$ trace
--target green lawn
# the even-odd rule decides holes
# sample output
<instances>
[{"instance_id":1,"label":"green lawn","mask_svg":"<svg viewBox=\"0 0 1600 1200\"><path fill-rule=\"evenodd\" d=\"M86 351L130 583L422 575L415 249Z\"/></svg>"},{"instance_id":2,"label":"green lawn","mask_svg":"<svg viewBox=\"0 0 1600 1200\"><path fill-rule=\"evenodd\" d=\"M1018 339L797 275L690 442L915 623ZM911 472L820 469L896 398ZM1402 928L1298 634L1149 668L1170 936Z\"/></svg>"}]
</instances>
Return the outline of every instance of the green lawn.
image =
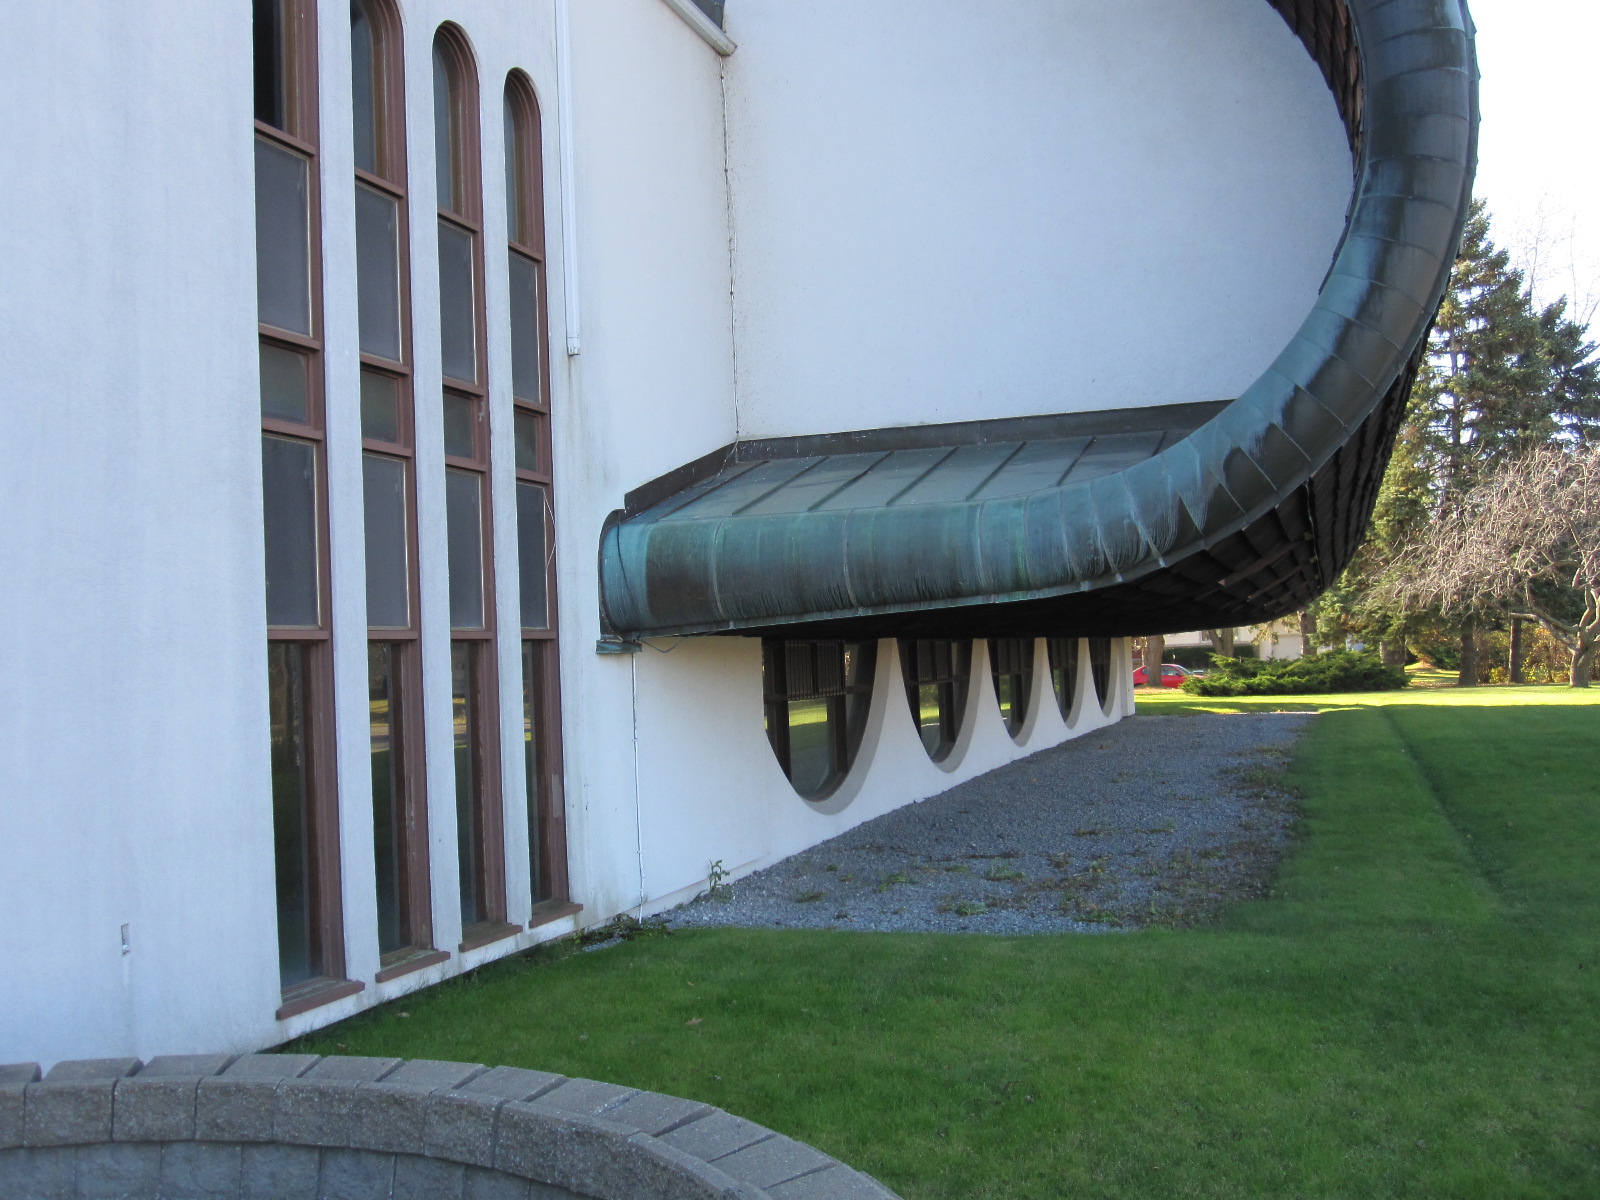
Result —
<instances>
[{"instance_id":1,"label":"green lawn","mask_svg":"<svg viewBox=\"0 0 1600 1200\"><path fill-rule=\"evenodd\" d=\"M1324 709L1292 768L1304 798L1303 837L1272 898L1240 905L1210 929L1036 938L734 931L649 936L592 954L552 947L329 1029L296 1049L501 1062L550 1069L704 1099L813 1143L879 1177L911 1200L977 1197L1600 1197L1600 695L1537 687L1403 692L1371 696L1202 700L1180 694L1141 696L1141 711L1171 714L1305 708Z\"/></svg>"}]
</instances>

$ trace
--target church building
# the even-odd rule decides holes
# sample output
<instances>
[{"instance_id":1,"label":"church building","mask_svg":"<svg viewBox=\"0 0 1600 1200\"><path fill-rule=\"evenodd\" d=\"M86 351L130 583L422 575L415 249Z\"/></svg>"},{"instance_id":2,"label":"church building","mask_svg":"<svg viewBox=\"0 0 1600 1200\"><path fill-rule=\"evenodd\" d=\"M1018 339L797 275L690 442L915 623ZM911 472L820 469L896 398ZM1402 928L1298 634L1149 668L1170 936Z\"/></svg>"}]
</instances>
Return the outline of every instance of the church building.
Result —
<instances>
[{"instance_id":1,"label":"church building","mask_svg":"<svg viewBox=\"0 0 1600 1200\"><path fill-rule=\"evenodd\" d=\"M1427 329L1445 287L1470 195L1477 123L1473 30L1463 0L89 0L13 5L2 49L0 605L9 627L0 666L0 1062L259 1049L621 914L644 918L978 774L1132 715L1130 638L1267 621L1299 609L1333 582L1363 536Z\"/></svg>"}]
</instances>

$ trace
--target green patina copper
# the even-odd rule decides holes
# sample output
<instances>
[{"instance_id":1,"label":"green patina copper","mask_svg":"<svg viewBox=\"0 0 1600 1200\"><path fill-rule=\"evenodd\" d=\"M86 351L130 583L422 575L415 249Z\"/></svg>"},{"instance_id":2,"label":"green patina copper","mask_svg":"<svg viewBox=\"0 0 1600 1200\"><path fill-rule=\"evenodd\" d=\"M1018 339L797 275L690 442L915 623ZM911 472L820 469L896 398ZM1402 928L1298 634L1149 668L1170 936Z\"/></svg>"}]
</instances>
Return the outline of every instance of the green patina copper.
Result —
<instances>
[{"instance_id":1,"label":"green patina copper","mask_svg":"<svg viewBox=\"0 0 1600 1200\"><path fill-rule=\"evenodd\" d=\"M1349 129L1357 178L1347 227L1315 306L1278 358L1241 397L1219 405L994 422L736 445L719 462L685 474L677 489L611 518L600 540L601 601L606 628L624 634L742 632L933 636L1174 631L1263 619L1299 608L1331 583L1361 539L1421 347L1449 277L1468 206L1476 153L1477 97L1473 28L1463 0L1272 0L1323 68Z\"/></svg>"}]
</instances>

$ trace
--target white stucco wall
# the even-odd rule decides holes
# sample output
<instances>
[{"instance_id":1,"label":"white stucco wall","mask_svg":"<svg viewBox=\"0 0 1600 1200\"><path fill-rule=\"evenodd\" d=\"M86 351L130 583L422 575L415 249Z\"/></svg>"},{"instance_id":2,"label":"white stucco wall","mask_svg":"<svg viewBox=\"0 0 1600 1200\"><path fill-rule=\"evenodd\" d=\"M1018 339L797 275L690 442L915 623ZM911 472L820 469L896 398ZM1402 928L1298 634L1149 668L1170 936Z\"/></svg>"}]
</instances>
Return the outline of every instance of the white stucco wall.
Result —
<instances>
[{"instance_id":1,"label":"white stucco wall","mask_svg":"<svg viewBox=\"0 0 1600 1200\"><path fill-rule=\"evenodd\" d=\"M1006 732L996 700L985 641L974 642L968 700L957 745L943 763L931 762L914 727L905 695L896 641L880 640L871 712L858 757L844 784L822 804L800 799L781 772L764 733L760 644L752 639L704 639L663 643L664 652L636 656L638 681L640 867L650 913L670 907L704 890L713 861L736 879L906 804L934 796L974 776L1105 725L1131 712L1127 642L1115 641L1110 695L1103 710L1093 692L1086 645L1081 645L1078 691L1070 722L1063 720L1053 693L1044 643L1038 641L1029 717L1016 741Z\"/></svg>"},{"instance_id":2,"label":"white stucco wall","mask_svg":"<svg viewBox=\"0 0 1600 1200\"><path fill-rule=\"evenodd\" d=\"M249 0L203 6L160 0L150 4L37 6L16 14L0 81L9 187L0 192L0 231L8 285L0 295L0 353L10 401L1 407L0 605L14 628L0 675L0 954L9 965L0 995L0 1061L258 1048L574 927L563 921L378 985L367 705L348 36L342 10L325 8L318 41L326 417L342 912L347 977L368 984L361 994L281 1023L266 706ZM528 72L548 111L556 89L552 4L404 2L415 382L419 398L440 392L429 47L441 20L460 20L473 44L481 90L498 606L507 632L500 647L508 916L530 917L520 741L520 670L515 633L516 573L500 125L503 79L513 66ZM451 755L442 447L438 407L417 405L419 525L434 944L452 952L460 940ZM547 191L556 195L556 125L546 119Z\"/></svg>"},{"instance_id":3,"label":"white stucco wall","mask_svg":"<svg viewBox=\"0 0 1600 1200\"><path fill-rule=\"evenodd\" d=\"M723 151L721 57L661 0L573 0L571 34L581 354L568 357L558 334L555 429L562 589L563 691L571 865L574 895L586 905L584 920L600 920L641 904L634 745L634 661L596 655L599 604L595 555L603 522L629 489L734 440L729 241Z\"/></svg>"},{"instance_id":4,"label":"white stucco wall","mask_svg":"<svg viewBox=\"0 0 1600 1200\"><path fill-rule=\"evenodd\" d=\"M1319 69L1264 0L738 0L728 6L727 27L740 49L728 61L730 172L737 231L736 277L740 434L766 436L1237 397L1273 358L1310 309L1341 230L1352 178L1345 135Z\"/></svg>"},{"instance_id":5,"label":"white stucco wall","mask_svg":"<svg viewBox=\"0 0 1600 1200\"><path fill-rule=\"evenodd\" d=\"M0 355L9 401L0 407L0 605L12 627L0 662L0 1061L259 1048L621 911L651 912L701 889L712 860L740 874L1105 720L1088 704L1070 730L1056 712L1040 647L1033 718L1019 743L1004 734L980 644L963 743L942 767L928 762L907 713L893 643L882 642L872 720L856 768L833 803L809 806L784 781L763 734L759 643L741 638L669 643L635 656L599 657L594 552L602 521L627 489L734 439L737 426L731 222L724 158L724 61L660 0L572 0L571 61L576 260L563 256L555 0L404 0L412 303L427 772L434 941L448 962L378 985L368 731L348 50L343 10L324 5L319 47L326 413L345 973L363 992L280 1023L265 671L248 2L148 4L28 6L15 13L0 80L8 187L0 190ZM503 78L514 67L530 75L544 110L567 820L572 891L584 914L459 954L445 541L439 363L429 49L437 25L457 20L472 43L481 87L487 288L508 916L530 918L521 760L516 563L500 119ZM580 356L562 354L569 274L583 315Z\"/></svg>"},{"instance_id":6,"label":"white stucco wall","mask_svg":"<svg viewBox=\"0 0 1600 1200\"><path fill-rule=\"evenodd\" d=\"M206 1041L229 1046L260 1038L278 995L266 719L250 89L249 7L155 0L134 5L24 5L9 12L0 94L6 185L0 189L0 373L5 381L0 414L0 607L8 627L0 669L0 1059L87 1056L192 1045L199 1009Z\"/></svg>"},{"instance_id":7,"label":"white stucco wall","mask_svg":"<svg viewBox=\"0 0 1600 1200\"><path fill-rule=\"evenodd\" d=\"M434 945L453 952L449 962L378 985L367 710L348 30L341 10L324 9L318 40L325 383L342 913L347 977L367 984L362 993L280 1022L265 685L249 2L206 7L161 0L134 10L46 6L19 13L0 85L11 186L0 194L7 286L0 298L0 352L13 402L0 408L0 441L10 456L0 479L0 598L15 630L0 673L0 954L10 966L0 996L0 1060L255 1049L575 928L570 918L461 955L451 746L442 446L437 308L430 49L439 22L458 21L472 45L480 85L489 360L508 917L530 917L521 736L501 115L502 82L513 67L530 75L543 107L553 346L566 344L555 2L404 0L414 360L429 829ZM588 316L583 357L554 356L557 521L571 886L590 923L640 905L631 661L599 658L593 554L601 522L627 488L733 437L730 271L718 56L659 0L588 0L574 6L571 39L580 260L574 267Z\"/></svg>"}]
</instances>

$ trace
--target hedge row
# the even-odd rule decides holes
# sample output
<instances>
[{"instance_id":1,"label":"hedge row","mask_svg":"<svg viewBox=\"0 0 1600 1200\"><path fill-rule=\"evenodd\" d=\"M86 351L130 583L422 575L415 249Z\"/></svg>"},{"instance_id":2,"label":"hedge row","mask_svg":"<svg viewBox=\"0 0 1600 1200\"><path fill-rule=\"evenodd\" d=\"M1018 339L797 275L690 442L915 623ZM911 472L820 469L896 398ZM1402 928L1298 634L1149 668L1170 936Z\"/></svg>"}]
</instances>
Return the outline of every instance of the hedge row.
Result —
<instances>
[{"instance_id":1,"label":"hedge row","mask_svg":"<svg viewBox=\"0 0 1600 1200\"><path fill-rule=\"evenodd\" d=\"M1357 652L1340 650L1291 660L1263 660L1216 657L1210 671L1204 677L1191 677L1182 685L1185 691L1195 695L1218 697L1234 696L1384 691L1408 687L1408 680L1402 668L1384 666L1376 652Z\"/></svg>"}]
</instances>

